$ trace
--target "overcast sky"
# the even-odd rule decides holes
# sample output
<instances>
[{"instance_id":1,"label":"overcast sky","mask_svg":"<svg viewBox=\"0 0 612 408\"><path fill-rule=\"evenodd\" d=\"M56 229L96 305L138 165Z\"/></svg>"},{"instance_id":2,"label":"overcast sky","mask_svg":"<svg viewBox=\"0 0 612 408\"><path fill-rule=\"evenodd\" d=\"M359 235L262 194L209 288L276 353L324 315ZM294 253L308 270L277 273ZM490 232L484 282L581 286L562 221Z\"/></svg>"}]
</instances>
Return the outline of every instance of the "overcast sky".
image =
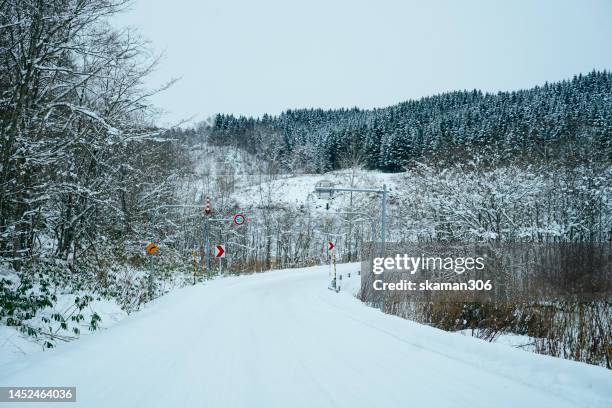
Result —
<instances>
[{"instance_id":1,"label":"overcast sky","mask_svg":"<svg viewBox=\"0 0 612 408\"><path fill-rule=\"evenodd\" d=\"M407 100L451 90L479 88L486 91L513 90L566 78L595 69L612 69L612 1L581 0L573 1L551 0L462 1L320 0L297 1L281 0L136 0L132 8L117 19L116 24L134 26L165 57L148 85L154 87L171 78L182 78L172 88L153 98L154 103L167 112L159 122L165 125L187 118L203 120L217 112L259 116L264 113L277 114L289 108L383 107Z\"/></svg>"}]
</instances>

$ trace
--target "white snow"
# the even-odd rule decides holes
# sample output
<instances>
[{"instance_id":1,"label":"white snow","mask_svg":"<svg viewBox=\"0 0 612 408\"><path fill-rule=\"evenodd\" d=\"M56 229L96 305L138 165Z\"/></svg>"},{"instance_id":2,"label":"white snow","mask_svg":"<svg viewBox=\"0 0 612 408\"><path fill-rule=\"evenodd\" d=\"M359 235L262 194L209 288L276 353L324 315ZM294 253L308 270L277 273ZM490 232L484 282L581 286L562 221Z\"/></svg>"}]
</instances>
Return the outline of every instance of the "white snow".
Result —
<instances>
[{"instance_id":1,"label":"white snow","mask_svg":"<svg viewBox=\"0 0 612 408\"><path fill-rule=\"evenodd\" d=\"M338 272L343 275L344 290L338 293L327 290L329 266L279 271L213 280L208 283L173 291L108 329L61 346L51 352L26 356L21 361L0 366L0 386L77 386L77 403L52 403L53 407L306 407L538 407L612 407L612 374L604 368L525 352L506 346L446 332L388 315L362 304L352 296L359 284L358 264L338 265Z\"/></svg>"},{"instance_id":2,"label":"white snow","mask_svg":"<svg viewBox=\"0 0 612 408\"><path fill-rule=\"evenodd\" d=\"M28 355L34 353L41 357L44 350L43 341L37 341L32 337L19 332L16 328L0 325L0 371L4 365L8 366L12 363L21 364L24 355ZM95 298L80 312L84 318L80 323L69 322L71 328L76 326L80 331L79 336L97 333L89 331L89 323L93 314L96 313L101 319L98 330L108 329L128 315L118 304L112 300ZM50 318L51 314L58 313L67 316L72 312L76 313L75 304L76 294L60 294L53 307L48 307L39 311L35 317L26 322L34 327L52 327L54 332L58 331L59 323L53 320L49 323L42 323L42 317ZM58 334L77 337L70 331L60 331Z\"/></svg>"},{"instance_id":3,"label":"white snow","mask_svg":"<svg viewBox=\"0 0 612 408\"><path fill-rule=\"evenodd\" d=\"M265 197L265 201L277 204L293 205L297 206L311 201L315 206L320 208L324 207L326 202L331 201L336 209L348 206L350 194L345 192L336 193L332 200L325 199L318 199L315 193L315 186L318 181L328 180L338 187L350 187L350 170L344 170L318 174L284 175L272 180L265 180L260 184L253 183L243 186L234 193L233 197L242 206L252 205L255 198L255 202L261 194ZM382 188L383 184L387 184L389 191L394 191L396 183L401 183L401 175L395 174L388 174L375 171L357 170L353 184L353 188L368 188L373 189ZM355 203L363 203L372 200L377 206L380 202L380 197L373 193L364 195L355 193L353 198Z\"/></svg>"},{"instance_id":4,"label":"white snow","mask_svg":"<svg viewBox=\"0 0 612 408\"><path fill-rule=\"evenodd\" d=\"M522 335L510 333L503 333L494 338L494 342L497 344L501 344L512 347L518 348L525 351L536 352L536 348L534 342L534 340L527 335ZM468 336L477 339L471 329L466 329L454 332L463 336ZM485 342L488 340L478 339Z\"/></svg>"}]
</instances>

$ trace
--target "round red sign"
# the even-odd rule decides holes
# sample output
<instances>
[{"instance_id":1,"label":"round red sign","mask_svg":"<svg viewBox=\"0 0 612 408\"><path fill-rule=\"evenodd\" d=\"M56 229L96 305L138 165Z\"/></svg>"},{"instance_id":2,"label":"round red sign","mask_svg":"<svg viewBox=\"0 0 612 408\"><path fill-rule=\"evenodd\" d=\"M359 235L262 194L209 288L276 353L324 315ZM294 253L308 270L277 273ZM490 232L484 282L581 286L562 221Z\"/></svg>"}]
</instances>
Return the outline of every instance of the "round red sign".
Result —
<instances>
[{"instance_id":1,"label":"round red sign","mask_svg":"<svg viewBox=\"0 0 612 408\"><path fill-rule=\"evenodd\" d=\"M244 224L246 220L244 215L239 213L240 214L236 214L233 218L234 223L237 225L242 225Z\"/></svg>"}]
</instances>

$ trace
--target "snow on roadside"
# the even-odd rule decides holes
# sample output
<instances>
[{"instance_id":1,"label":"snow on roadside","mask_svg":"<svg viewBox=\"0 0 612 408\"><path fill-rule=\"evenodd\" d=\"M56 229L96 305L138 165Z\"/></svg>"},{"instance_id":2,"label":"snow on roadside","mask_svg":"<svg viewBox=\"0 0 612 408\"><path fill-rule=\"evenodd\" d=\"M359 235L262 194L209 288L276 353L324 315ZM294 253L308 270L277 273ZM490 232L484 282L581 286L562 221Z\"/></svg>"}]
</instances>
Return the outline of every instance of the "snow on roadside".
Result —
<instances>
[{"instance_id":1,"label":"snow on roadside","mask_svg":"<svg viewBox=\"0 0 612 408\"><path fill-rule=\"evenodd\" d=\"M342 275L341 285L341 289L340 293L346 295L355 297L358 293L361 287L360 275L358 273L361 267L361 263L349 263L337 265L337 272L338 276ZM521 335L510 333L507 333L497 336L493 343L530 352L535 352L535 347L533 343L533 339L526 335ZM475 341L488 342L473 335L470 329L453 332L461 336L473 338Z\"/></svg>"},{"instance_id":2,"label":"snow on roadside","mask_svg":"<svg viewBox=\"0 0 612 408\"><path fill-rule=\"evenodd\" d=\"M44 346L40 340L22 333L15 327L0 325L0 367L13 362L29 354L45 352ZM97 330L109 329L128 315L118 304L112 300L96 298L85 307L81 312L84 318L79 324L71 324L71 327L77 327L82 335L88 335L96 332L89 330L89 323L95 312L101 319ZM49 325L42 322L42 317L48 317L55 313L62 313L69 312L74 305L78 294L65 294L59 296L54 307L40 310L34 318L26 322L34 327L45 327ZM51 327L57 331L58 323L52 320Z\"/></svg>"},{"instance_id":3,"label":"snow on roadside","mask_svg":"<svg viewBox=\"0 0 612 408\"><path fill-rule=\"evenodd\" d=\"M560 396L574 403L579 402L581 407L610 406L606 403L612 400L612 377L606 368L575 361L529 352L529 347L519 347L529 341L525 336L506 335L494 342L490 342L460 333L452 333L396 316L386 314L384 326L379 316L382 312L375 308L368 308L369 311L360 312L359 320L397 338L406 339L412 346L425 352L431 352L488 373L494 373L500 377L520 382L530 387L536 387ZM359 270L360 263L342 265L338 272L342 271L345 290L339 293L352 297L358 290L360 279L352 274L350 280L345 281L346 272ZM355 298L353 310L357 311L363 304Z\"/></svg>"},{"instance_id":4,"label":"snow on roadside","mask_svg":"<svg viewBox=\"0 0 612 408\"><path fill-rule=\"evenodd\" d=\"M522 350L531 352L535 352L535 348L534 341L527 335L522 335L510 333L505 333L500 335L495 338L494 343L503 345L515 348ZM466 329L464 330L456 331L455 333L462 336L471 337L485 342L489 342L479 338L474 335L473 334L471 329Z\"/></svg>"}]
</instances>

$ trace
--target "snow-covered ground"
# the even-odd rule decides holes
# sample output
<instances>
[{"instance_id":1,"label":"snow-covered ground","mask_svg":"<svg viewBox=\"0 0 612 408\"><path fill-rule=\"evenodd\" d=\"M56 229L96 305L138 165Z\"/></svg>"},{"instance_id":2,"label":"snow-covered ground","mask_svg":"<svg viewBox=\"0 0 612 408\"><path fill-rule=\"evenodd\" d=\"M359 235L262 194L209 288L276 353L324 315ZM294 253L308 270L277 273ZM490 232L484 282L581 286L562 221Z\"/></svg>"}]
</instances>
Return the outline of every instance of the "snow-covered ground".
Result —
<instances>
[{"instance_id":1,"label":"snow-covered ground","mask_svg":"<svg viewBox=\"0 0 612 408\"><path fill-rule=\"evenodd\" d=\"M91 322L95 314L99 319L96 324L99 329L103 330L111 327L139 308L139 299L146 288L140 283L148 277L148 270L126 266L122 266L111 270L116 297L104 296L93 290L76 290L72 287L56 283L50 284L50 291L56 298L52 305L38 310L33 317L23 321L26 325L36 329L40 328L45 334L34 337L21 332L17 327L0 324L0 367L15 361L22 360L24 355L44 351L46 341L51 340L55 345L78 338L83 335L96 334L97 330L92 331ZM192 280L190 275L186 281L185 274L177 273L157 278L158 294L162 294L183 286ZM14 271L4 268L0 270L0 277L13 281L13 288L20 285L19 277ZM27 292L29 296L38 296L42 294L39 283ZM61 329L61 322L52 316L61 315L68 325L65 329ZM91 298L80 310L75 300L82 302L85 296ZM80 315L82 319L74 321L75 315Z\"/></svg>"},{"instance_id":2,"label":"snow-covered ground","mask_svg":"<svg viewBox=\"0 0 612 408\"><path fill-rule=\"evenodd\" d=\"M261 204L294 208L307 205L315 212L325 207L328 202L332 204L332 209L336 211L347 209L350 201L350 193L337 193L333 199L319 198L315 192L316 183L323 180L331 181L335 186L373 189L382 188L383 184L387 184L390 198L402 191L402 194L409 194L416 188L406 183L404 173L383 173L378 171L361 169L349 169L333 171L322 174L283 174L269 175L257 169L258 160L242 150L234 147L227 147L202 145L193 149L192 156L195 163L197 177L185 186L185 201L191 205L198 200L202 193L207 194L211 183L221 179L232 180L233 190L229 195L238 206L246 209L256 207ZM379 208L381 197L373 194L353 194L353 205L355 209ZM393 206L394 202L391 198L388 205Z\"/></svg>"},{"instance_id":3,"label":"snow-covered ground","mask_svg":"<svg viewBox=\"0 0 612 408\"><path fill-rule=\"evenodd\" d=\"M44 342L22 333L13 327L0 325L0 371L4 365L15 364L20 364L24 357L33 353L42 353L44 349ZM80 335L96 334L97 331L89 332L89 323L94 312L100 317L99 330L108 329L128 315L115 301L104 299L95 299L85 307L81 314L85 317L81 323L70 322L72 327L77 327ZM59 296L55 305L39 312L36 317L27 322L33 326L45 328L52 325L54 331L56 331L60 323L53 321L47 324L40 322L43 316L48 317L55 313L60 313L67 316L74 307L76 294L65 294ZM73 333L67 332L68 337L78 337ZM65 330L58 334L66 335Z\"/></svg>"},{"instance_id":4,"label":"snow-covered ground","mask_svg":"<svg viewBox=\"0 0 612 408\"><path fill-rule=\"evenodd\" d=\"M535 352L536 348L535 347L534 340L527 335L521 335L510 333L505 333L497 336L494 341L498 344L502 344L508 346L518 348L526 351ZM475 333L474 334L470 328L465 330L458 331L455 333L465 336L469 336L473 337ZM488 340L481 339L481 341L486 341Z\"/></svg>"},{"instance_id":5,"label":"snow-covered ground","mask_svg":"<svg viewBox=\"0 0 612 408\"><path fill-rule=\"evenodd\" d=\"M324 180L332 182L336 187L351 187L351 170L329 172L324 174L312 174L284 175L272 180L265 180L260 184L255 184L238 189L232 196L239 203L244 206L252 205L254 198L255 202L261 193L267 202L291 206L298 206L311 202L315 208L324 207L326 202L331 202L336 209L344 208L348 206L350 198L350 193L337 193L330 201L327 197L320 199L315 192L316 183ZM401 183L403 175L399 174L391 174L365 170L355 170L355 177L352 184L354 188L382 189L383 184L387 184L390 194L393 195L397 184ZM364 195L355 193L353 199L355 206L360 205L367 201L372 201L377 207L380 203L380 197L373 193Z\"/></svg>"},{"instance_id":6,"label":"snow-covered ground","mask_svg":"<svg viewBox=\"0 0 612 408\"><path fill-rule=\"evenodd\" d=\"M352 294L359 285L358 264L338 265L344 287L340 294L327 290L329 267L306 268L219 279L201 285L175 290L102 332L59 347L51 353L36 353L0 367L0 386L77 386L77 403L65 403L66 407L352 407L555 407L612 407L612 374L604 368L529 353L501 344L492 344L469 337L443 331L384 314L359 302ZM45 405L33 402L34 408ZM64 406L53 402L52 407Z\"/></svg>"}]
</instances>

